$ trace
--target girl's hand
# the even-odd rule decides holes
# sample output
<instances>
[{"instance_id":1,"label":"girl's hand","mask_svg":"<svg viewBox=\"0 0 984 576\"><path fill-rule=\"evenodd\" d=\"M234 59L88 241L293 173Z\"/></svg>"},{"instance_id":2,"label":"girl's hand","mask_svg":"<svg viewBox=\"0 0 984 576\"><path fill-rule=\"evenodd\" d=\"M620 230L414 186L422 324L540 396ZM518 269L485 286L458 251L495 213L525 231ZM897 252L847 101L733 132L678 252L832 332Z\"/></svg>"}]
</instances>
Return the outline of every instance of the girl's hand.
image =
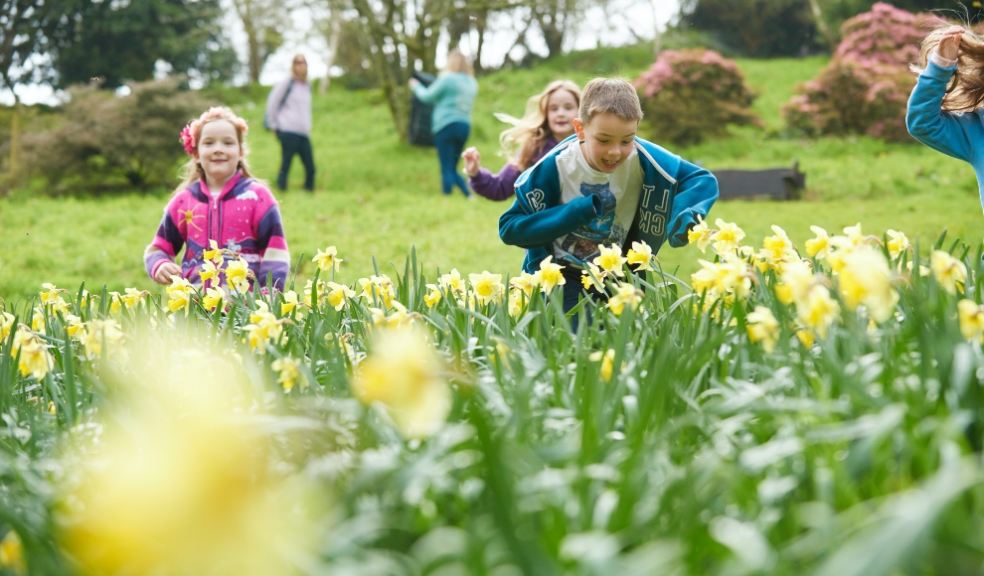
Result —
<instances>
[{"instance_id":1,"label":"girl's hand","mask_svg":"<svg viewBox=\"0 0 984 576\"><path fill-rule=\"evenodd\" d=\"M959 26L954 26L944 31L943 36L940 41L937 49L940 57L947 60L954 60L958 59L960 52L960 46L961 38L964 32L963 28Z\"/></svg>"},{"instance_id":2,"label":"girl's hand","mask_svg":"<svg viewBox=\"0 0 984 576\"><path fill-rule=\"evenodd\" d=\"M154 281L160 284L166 285L171 283L171 277L173 276L180 275L181 271L179 266L173 262L165 262L159 266L153 278Z\"/></svg>"},{"instance_id":3,"label":"girl's hand","mask_svg":"<svg viewBox=\"0 0 984 576\"><path fill-rule=\"evenodd\" d=\"M411 88L415 87L420 82L415 78L411 77L410 79L409 77L408 83Z\"/></svg>"},{"instance_id":4,"label":"girl's hand","mask_svg":"<svg viewBox=\"0 0 984 576\"><path fill-rule=\"evenodd\" d=\"M461 156L464 161L464 172L470 177L474 177L479 173L480 167L480 155L478 151L475 147L470 147L463 151Z\"/></svg>"}]
</instances>

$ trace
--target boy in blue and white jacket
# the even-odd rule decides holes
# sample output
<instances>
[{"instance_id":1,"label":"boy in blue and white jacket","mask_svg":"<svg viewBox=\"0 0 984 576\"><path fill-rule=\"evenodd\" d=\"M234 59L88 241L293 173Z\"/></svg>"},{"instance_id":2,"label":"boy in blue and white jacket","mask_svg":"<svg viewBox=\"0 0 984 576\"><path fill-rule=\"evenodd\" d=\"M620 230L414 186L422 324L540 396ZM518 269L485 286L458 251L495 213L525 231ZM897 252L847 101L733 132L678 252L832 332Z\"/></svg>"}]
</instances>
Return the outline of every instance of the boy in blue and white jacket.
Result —
<instances>
[{"instance_id":1,"label":"boy in blue and white jacket","mask_svg":"<svg viewBox=\"0 0 984 576\"><path fill-rule=\"evenodd\" d=\"M906 123L909 133L917 140L943 153L970 163L975 170L981 203L984 207L984 113L981 109L981 102L984 97L979 78L982 63L979 56L984 39L960 26L949 26L935 29L924 39L921 49L921 59L925 67L921 72L908 101ZM951 88L950 84L956 74L964 42L975 49L966 55L966 68Z\"/></svg>"},{"instance_id":2,"label":"boy in blue and white jacket","mask_svg":"<svg viewBox=\"0 0 984 576\"><path fill-rule=\"evenodd\" d=\"M499 234L504 243L528 249L522 268L531 274L537 270L541 261L549 255L565 266L564 309L569 310L577 303L581 293L580 270L601 253L598 246L616 244L624 249L634 241L644 241L656 252L667 239L673 248L687 244L687 231L706 215L719 195L717 181L711 173L636 135L642 112L636 89L626 80L597 78L585 86L578 118L573 120L575 134L566 139L518 178L515 184L516 199L513 206L499 218Z\"/></svg>"}]
</instances>

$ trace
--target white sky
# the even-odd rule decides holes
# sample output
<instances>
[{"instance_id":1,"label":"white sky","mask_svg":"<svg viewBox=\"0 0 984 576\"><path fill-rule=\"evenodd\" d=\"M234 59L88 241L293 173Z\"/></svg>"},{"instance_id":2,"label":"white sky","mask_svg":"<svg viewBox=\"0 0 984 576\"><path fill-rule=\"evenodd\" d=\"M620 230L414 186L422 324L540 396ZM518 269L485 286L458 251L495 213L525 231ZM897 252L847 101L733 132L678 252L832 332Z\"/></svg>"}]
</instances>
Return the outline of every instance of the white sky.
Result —
<instances>
[{"instance_id":1,"label":"white sky","mask_svg":"<svg viewBox=\"0 0 984 576\"><path fill-rule=\"evenodd\" d=\"M617 46L636 41L636 35L650 40L657 29L663 30L678 11L679 0L610 0L608 13L596 8L590 10L579 26L568 35L565 50L589 49L598 45ZM327 50L325 42L310 30L311 19L309 14L297 11L293 16L299 40L287 43L267 60L261 74L261 83L269 85L285 77L288 72L292 55L298 51L307 55L310 77L324 77L327 71L323 55ZM515 40L514 24L506 20L490 23L499 30L487 32L482 61L488 67L498 66L505 59L505 52ZM55 103L58 97L50 86L43 85L17 86L17 94L24 103ZM233 44L244 62L245 40L241 27L231 12L227 16L227 28L233 37ZM545 54L545 48L535 32L534 26L528 36L531 50ZM9 105L14 101L9 91L0 92L0 104ZM473 53L477 45L477 37L462 48ZM444 63L440 60L447 49L443 47L438 52L438 68Z\"/></svg>"}]
</instances>

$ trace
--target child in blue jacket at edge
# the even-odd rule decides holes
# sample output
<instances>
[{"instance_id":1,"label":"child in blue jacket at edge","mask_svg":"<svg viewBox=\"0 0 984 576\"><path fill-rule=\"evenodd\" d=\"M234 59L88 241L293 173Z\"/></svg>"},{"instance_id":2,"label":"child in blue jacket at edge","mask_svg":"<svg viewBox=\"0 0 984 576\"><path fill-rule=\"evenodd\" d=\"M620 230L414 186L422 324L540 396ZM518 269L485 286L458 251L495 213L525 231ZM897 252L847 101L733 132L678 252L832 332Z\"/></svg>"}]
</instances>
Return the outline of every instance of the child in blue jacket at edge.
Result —
<instances>
[{"instance_id":1,"label":"child in blue jacket at edge","mask_svg":"<svg viewBox=\"0 0 984 576\"><path fill-rule=\"evenodd\" d=\"M523 271L534 273L543 259L552 255L555 261L565 266L564 311L574 308L581 296L580 270L600 253L599 246L617 244L624 250L634 241L644 241L656 252L667 239L672 247L686 246L688 230L707 214L718 196L717 180L711 173L636 135L643 113L635 88L625 79L597 78L588 83L583 93L578 118L573 120L574 133L516 179L514 204L499 220L499 234L504 243L527 248Z\"/></svg>"},{"instance_id":2,"label":"child in blue jacket at edge","mask_svg":"<svg viewBox=\"0 0 984 576\"><path fill-rule=\"evenodd\" d=\"M917 140L943 153L970 163L975 170L981 202L984 207L984 112L981 108L984 103L984 39L960 26L946 26L934 30L922 41L920 61L923 68L908 101L906 123L909 133ZM948 93L951 81L953 85Z\"/></svg>"}]
</instances>

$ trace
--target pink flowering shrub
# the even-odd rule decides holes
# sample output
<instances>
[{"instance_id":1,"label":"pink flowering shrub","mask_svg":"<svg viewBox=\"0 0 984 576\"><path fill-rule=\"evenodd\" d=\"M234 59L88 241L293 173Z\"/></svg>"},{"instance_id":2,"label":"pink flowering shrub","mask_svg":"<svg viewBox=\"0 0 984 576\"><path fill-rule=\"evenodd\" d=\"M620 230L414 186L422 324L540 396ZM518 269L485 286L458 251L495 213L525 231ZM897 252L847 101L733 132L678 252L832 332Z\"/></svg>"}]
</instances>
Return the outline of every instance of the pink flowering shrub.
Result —
<instances>
[{"instance_id":1,"label":"pink flowering shrub","mask_svg":"<svg viewBox=\"0 0 984 576\"><path fill-rule=\"evenodd\" d=\"M928 32L943 22L930 13L913 14L879 1L867 12L845 21L841 27L842 39L832 59L817 78L798 87L797 94L783 107L783 114L790 128L812 135L827 134L864 134L888 140L908 140L904 119L908 95L915 83L915 78L907 68L918 61L920 43Z\"/></svg>"},{"instance_id":2,"label":"pink flowering shrub","mask_svg":"<svg viewBox=\"0 0 984 576\"><path fill-rule=\"evenodd\" d=\"M755 96L746 85L742 74L734 62L711 50L695 49L675 51L671 50L663 51L649 69L634 81L638 90L650 136L657 142L669 141L678 144L690 144L700 142L706 138L725 134L729 125L742 124L758 124L759 120L750 109Z\"/></svg>"}]
</instances>

